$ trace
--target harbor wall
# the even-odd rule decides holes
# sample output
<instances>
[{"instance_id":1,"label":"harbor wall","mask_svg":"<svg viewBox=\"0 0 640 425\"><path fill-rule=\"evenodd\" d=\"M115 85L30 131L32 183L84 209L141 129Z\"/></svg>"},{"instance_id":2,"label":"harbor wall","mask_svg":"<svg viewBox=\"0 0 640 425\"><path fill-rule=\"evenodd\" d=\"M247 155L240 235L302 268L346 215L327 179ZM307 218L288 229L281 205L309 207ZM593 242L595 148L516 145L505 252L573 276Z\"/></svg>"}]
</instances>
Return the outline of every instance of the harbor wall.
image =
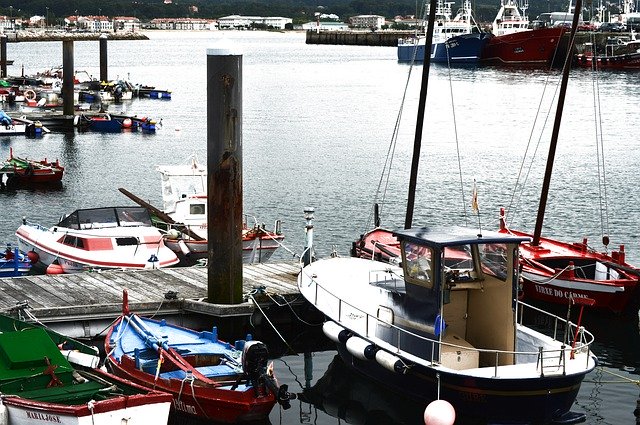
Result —
<instances>
[{"instance_id":1,"label":"harbor wall","mask_svg":"<svg viewBox=\"0 0 640 425\"><path fill-rule=\"evenodd\" d=\"M345 45L382 46L397 46L398 38L408 36L415 33L412 31L386 31L382 32L364 31L316 31L310 30L306 32L306 44L322 44Z\"/></svg>"},{"instance_id":2,"label":"harbor wall","mask_svg":"<svg viewBox=\"0 0 640 425\"><path fill-rule=\"evenodd\" d=\"M399 38L410 36L414 34L414 31L382 31L378 32L368 31L320 31L308 30L306 33L306 44L358 45L369 46L389 46L396 47ZM595 43L599 51L604 50L604 46L608 37L625 35L620 33L592 32L578 32L576 34L575 49L575 53L582 53L584 50L584 43L591 42ZM565 54L569 39L569 32L566 32L560 45L561 47L558 53L560 57Z\"/></svg>"}]
</instances>

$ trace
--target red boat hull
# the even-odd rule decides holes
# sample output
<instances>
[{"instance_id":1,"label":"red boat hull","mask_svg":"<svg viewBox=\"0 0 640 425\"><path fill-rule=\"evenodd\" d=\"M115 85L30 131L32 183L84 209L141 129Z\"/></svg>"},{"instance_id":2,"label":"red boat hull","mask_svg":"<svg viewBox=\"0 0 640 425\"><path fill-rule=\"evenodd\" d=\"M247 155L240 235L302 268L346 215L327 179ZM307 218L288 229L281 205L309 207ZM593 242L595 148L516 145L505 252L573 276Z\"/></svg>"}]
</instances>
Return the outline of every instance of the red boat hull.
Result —
<instances>
[{"instance_id":1,"label":"red boat hull","mask_svg":"<svg viewBox=\"0 0 640 425\"><path fill-rule=\"evenodd\" d=\"M188 382L177 379L164 379L160 378L154 382L154 376L136 369L134 360L124 356L122 363L109 362L114 374L146 387L169 393L173 396L172 408L174 412L227 423L233 423L260 420L266 419L276 402L275 396L268 390L258 397L253 387L243 392L226 389L222 387L202 386L195 381L193 386Z\"/></svg>"},{"instance_id":2,"label":"red boat hull","mask_svg":"<svg viewBox=\"0 0 640 425\"><path fill-rule=\"evenodd\" d=\"M611 255L589 249L586 242L570 244L542 237L537 247L527 243L521 244L520 255L521 275L523 279L523 292L525 300L534 300L565 305L569 304L572 299L587 298L595 301L593 308L619 313L625 311L629 306L638 302L640 279L639 270L624 261L624 254L615 252ZM532 236L526 233L512 230L500 229L501 232L522 236Z\"/></svg>"},{"instance_id":3,"label":"red boat hull","mask_svg":"<svg viewBox=\"0 0 640 425\"><path fill-rule=\"evenodd\" d=\"M485 46L482 52L481 61L486 63L505 64L550 64L556 51L559 41L565 30L564 28L540 28L504 35L492 37Z\"/></svg>"},{"instance_id":4,"label":"red boat hull","mask_svg":"<svg viewBox=\"0 0 640 425\"><path fill-rule=\"evenodd\" d=\"M633 69L640 69L640 53L629 54L610 56L594 56L587 54L580 54L576 55L576 65L582 67L594 69L612 69L616 70Z\"/></svg>"}]
</instances>

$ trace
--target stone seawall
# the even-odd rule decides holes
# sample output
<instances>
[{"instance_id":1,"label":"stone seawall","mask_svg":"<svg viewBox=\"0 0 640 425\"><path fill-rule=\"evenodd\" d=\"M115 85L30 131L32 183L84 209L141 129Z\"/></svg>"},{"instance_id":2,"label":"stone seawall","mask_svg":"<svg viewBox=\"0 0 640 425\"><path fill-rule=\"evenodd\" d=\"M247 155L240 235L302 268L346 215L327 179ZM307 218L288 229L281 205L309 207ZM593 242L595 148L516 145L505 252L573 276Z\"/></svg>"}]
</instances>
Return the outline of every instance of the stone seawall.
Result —
<instances>
[{"instance_id":1,"label":"stone seawall","mask_svg":"<svg viewBox=\"0 0 640 425\"><path fill-rule=\"evenodd\" d=\"M111 32L105 33L93 32L89 33L73 32L51 31L18 31L13 33L4 33L7 37L7 42L25 42L48 41L62 41L66 40L81 41L88 41L99 40L102 34L105 34L109 40L148 40L147 36L138 32Z\"/></svg>"}]
</instances>

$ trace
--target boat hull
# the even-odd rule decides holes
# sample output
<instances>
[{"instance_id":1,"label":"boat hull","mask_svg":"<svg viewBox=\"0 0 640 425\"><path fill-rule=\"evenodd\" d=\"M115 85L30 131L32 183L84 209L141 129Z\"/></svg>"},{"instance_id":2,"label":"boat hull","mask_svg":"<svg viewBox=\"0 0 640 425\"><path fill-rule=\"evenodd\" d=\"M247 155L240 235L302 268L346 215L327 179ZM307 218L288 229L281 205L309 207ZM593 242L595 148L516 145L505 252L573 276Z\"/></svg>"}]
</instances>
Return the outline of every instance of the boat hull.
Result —
<instances>
[{"instance_id":1,"label":"boat hull","mask_svg":"<svg viewBox=\"0 0 640 425\"><path fill-rule=\"evenodd\" d=\"M566 305L579 298L594 300L593 308L619 313L640 302L640 271L623 261L607 254L590 250L585 243L571 244L547 238L541 238L537 247L527 243L521 245L520 255L521 275L523 279L522 288L525 300L546 302L555 304ZM528 233L507 229L500 230L515 235L532 237Z\"/></svg>"},{"instance_id":2,"label":"boat hull","mask_svg":"<svg viewBox=\"0 0 640 425\"><path fill-rule=\"evenodd\" d=\"M171 404L166 395L159 392L157 396L132 396L115 399L99 401L94 404L93 413L86 404L71 406L51 403L37 402L16 397L3 398L3 404L7 407L8 425L32 425L36 423L53 423L67 425L110 425L124 423L130 425L163 424L167 423Z\"/></svg>"},{"instance_id":3,"label":"boat hull","mask_svg":"<svg viewBox=\"0 0 640 425\"><path fill-rule=\"evenodd\" d=\"M584 54L580 54L576 55L576 65L581 67L590 68L595 70L600 69L625 70L626 69L640 69L640 53L629 54L610 56L596 56Z\"/></svg>"},{"instance_id":4,"label":"boat hull","mask_svg":"<svg viewBox=\"0 0 640 425\"><path fill-rule=\"evenodd\" d=\"M482 50L491 37L489 33L471 33L453 37L444 42L437 43L433 43L431 47L431 52L430 61L434 63L463 63L470 64L477 63L480 59ZM399 44L397 50L398 62L424 61L425 53L425 44L408 42Z\"/></svg>"},{"instance_id":5,"label":"boat hull","mask_svg":"<svg viewBox=\"0 0 640 425\"><path fill-rule=\"evenodd\" d=\"M284 236L280 235L276 235L272 237L249 239L244 239L242 244L243 260L244 263L249 263L264 262L268 261L279 246ZM177 239L165 238L165 245L178 255L182 254L189 258L190 261L196 261L202 259L206 259L208 255L208 240L201 241L185 239Z\"/></svg>"},{"instance_id":6,"label":"boat hull","mask_svg":"<svg viewBox=\"0 0 640 425\"><path fill-rule=\"evenodd\" d=\"M175 254L163 244L162 235L139 237L145 241L143 245L117 247L119 249L93 251L72 247L59 242L67 233L74 234L67 229L55 228L49 230L25 224L20 226L16 232L19 249L24 252L34 252L38 258L36 266L45 269L55 262L60 265L64 273L73 273L86 271L92 269L100 270L115 269L143 269L169 267L177 264L179 260ZM157 261L149 262L153 255Z\"/></svg>"},{"instance_id":7,"label":"boat hull","mask_svg":"<svg viewBox=\"0 0 640 425\"><path fill-rule=\"evenodd\" d=\"M456 415L467 419L493 423L547 423L568 416L581 384L584 375L562 376L553 376L546 378L522 379L501 379L472 377L466 374L452 373L415 364L405 373L393 372L379 364L374 360L363 360L351 354L344 344L338 343L338 352L345 362L359 372L422 403L426 406L432 401L438 399L438 381L440 388L439 398L452 404L456 411ZM551 412L561 412L552 418Z\"/></svg>"},{"instance_id":8,"label":"boat hull","mask_svg":"<svg viewBox=\"0 0 640 425\"><path fill-rule=\"evenodd\" d=\"M542 64L546 65L551 64L559 42L565 30L564 28L541 28L531 30L518 32L494 37L487 42L483 49L481 57L481 62L495 64Z\"/></svg>"}]
</instances>

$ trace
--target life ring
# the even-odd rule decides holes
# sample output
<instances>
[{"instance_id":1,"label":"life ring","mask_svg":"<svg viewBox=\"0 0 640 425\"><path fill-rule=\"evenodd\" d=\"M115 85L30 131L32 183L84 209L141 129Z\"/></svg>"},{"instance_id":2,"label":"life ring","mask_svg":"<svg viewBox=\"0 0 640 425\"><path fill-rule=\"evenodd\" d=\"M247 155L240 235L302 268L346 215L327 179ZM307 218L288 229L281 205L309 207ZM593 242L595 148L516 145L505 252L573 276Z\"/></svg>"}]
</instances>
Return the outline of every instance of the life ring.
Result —
<instances>
[{"instance_id":1,"label":"life ring","mask_svg":"<svg viewBox=\"0 0 640 425\"><path fill-rule=\"evenodd\" d=\"M24 92L24 95L27 100L35 100L36 96L36 92L30 89Z\"/></svg>"}]
</instances>

